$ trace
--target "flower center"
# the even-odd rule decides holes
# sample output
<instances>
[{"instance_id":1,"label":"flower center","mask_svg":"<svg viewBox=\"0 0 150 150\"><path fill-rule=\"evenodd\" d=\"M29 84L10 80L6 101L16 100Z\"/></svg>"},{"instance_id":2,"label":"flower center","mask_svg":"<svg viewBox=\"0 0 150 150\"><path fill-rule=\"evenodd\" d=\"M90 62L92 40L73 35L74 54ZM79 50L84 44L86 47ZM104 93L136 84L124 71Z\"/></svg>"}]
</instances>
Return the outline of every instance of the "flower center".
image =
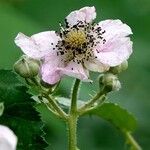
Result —
<instances>
[{"instance_id":1,"label":"flower center","mask_svg":"<svg viewBox=\"0 0 150 150\"><path fill-rule=\"evenodd\" d=\"M96 24L89 24L81 21L77 24L73 26L67 26L67 21L66 24L66 28L62 28L64 27L60 24L61 29L59 35L60 36L62 40L60 40L56 46L58 50L57 53L58 56L61 55L62 62L63 61L67 63L70 61L73 61L79 63L85 63L83 62L97 58L94 56L93 49L96 45L100 43L104 44L107 41L101 36L106 32L100 28L102 27L96 27L95 28Z\"/></svg>"},{"instance_id":2,"label":"flower center","mask_svg":"<svg viewBox=\"0 0 150 150\"><path fill-rule=\"evenodd\" d=\"M78 50L83 48L83 47L87 42L87 37L85 31L81 29L73 29L67 33L64 39L65 43L66 50L67 49L69 48L77 50L78 52Z\"/></svg>"}]
</instances>

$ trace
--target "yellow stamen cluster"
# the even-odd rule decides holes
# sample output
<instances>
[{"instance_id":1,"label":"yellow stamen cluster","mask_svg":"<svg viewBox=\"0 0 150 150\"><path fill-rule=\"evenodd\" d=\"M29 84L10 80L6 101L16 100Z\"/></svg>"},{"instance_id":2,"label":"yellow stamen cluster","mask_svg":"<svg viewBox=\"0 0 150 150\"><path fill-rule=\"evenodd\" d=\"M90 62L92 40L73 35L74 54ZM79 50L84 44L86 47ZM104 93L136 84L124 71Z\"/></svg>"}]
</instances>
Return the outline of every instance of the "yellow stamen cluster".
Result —
<instances>
[{"instance_id":1,"label":"yellow stamen cluster","mask_svg":"<svg viewBox=\"0 0 150 150\"><path fill-rule=\"evenodd\" d=\"M86 35L84 30L80 30L74 29L72 30L66 34L65 43L70 46L76 48L80 48L83 46L81 45L87 42Z\"/></svg>"}]
</instances>

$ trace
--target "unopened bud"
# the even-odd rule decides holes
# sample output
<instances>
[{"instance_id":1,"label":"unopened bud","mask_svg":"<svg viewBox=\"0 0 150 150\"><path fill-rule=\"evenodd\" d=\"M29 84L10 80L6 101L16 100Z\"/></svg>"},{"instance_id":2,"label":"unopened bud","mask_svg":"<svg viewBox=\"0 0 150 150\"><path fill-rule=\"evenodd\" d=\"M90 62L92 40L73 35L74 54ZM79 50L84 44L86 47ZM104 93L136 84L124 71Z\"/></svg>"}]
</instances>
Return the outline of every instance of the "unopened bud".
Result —
<instances>
[{"instance_id":1,"label":"unopened bud","mask_svg":"<svg viewBox=\"0 0 150 150\"><path fill-rule=\"evenodd\" d=\"M108 92L113 91L117 91L121 88L121 84L116 75L114 75L111 73L106 73L108 74L103 74L105 75L101 76L100 80L101 84L103 84L106 88Z\"/></svg>"},{"instance_id":2,"label":"unopened bud","mask_svg":"<svg viewBox=\"0 0 150 150\"><path fill-rule=\"evenodd\" d=\"M40 64L40 62L39 61L28 57L24 55L14 64L14 69L16 73L18 73L21 77L26 78L31 78L37 75L38 75Z\"/></svg>"},{"instance_id":3,"label":"unopened bud","mask_svg":"<svg viewBox=\"0 0 150 150\"><path fill-rule=\"evenodd\" d=\"M123 63L115 67L111 67L110 69L110 73L111 72L114 74L118 74L124 71L128 68L128 63L129 62L125 61Z\"/></svg>"}]
</instances>

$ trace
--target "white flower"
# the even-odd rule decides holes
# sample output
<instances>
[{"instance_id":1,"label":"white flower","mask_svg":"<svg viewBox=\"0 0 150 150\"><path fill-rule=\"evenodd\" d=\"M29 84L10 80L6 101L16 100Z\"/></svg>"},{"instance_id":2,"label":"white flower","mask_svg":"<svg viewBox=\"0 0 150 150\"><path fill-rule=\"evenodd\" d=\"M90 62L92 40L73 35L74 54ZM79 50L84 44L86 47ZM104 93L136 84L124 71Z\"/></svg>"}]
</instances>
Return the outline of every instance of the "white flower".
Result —
<instances>
[{"instance_id":1,"label":"white flower","mask_svg":"<svg viewBox=\"0 0 150 150\"><path fill-rule=\"evenodd\" d=\"M0 126L0 150L16 150L17 141L17 137L16 136L13 132L13 131L8 128L8 127L1 125Z\"/></svg>"},{"instance_id":2,"label":"white flower","mask_svg":"<svg viewBox=\"0 0 150 150\"><path fill-rule=\"evenodd\" d=\"M15 40L15 42L22 50L28 56L33 58L42 60L41 72L42 78L44 81L50 84L54 84L60 80L63 75L67 75L75 77L88 82L89 76L89 70L92 71L101 72L108 71L109 67L113 67L118 65L127 60L132 52L132 43L128 37L132 32L129 26L123 23L119 20L107 20L96 23L92 22L96 17L95 7L85 7L83 8L72 12L66 17L65 22L65 27L60 26L62 27L59 33L52 31L41 32L30 37L28 37L21 33L19 33Z\"/></svg>"}]
</instances>

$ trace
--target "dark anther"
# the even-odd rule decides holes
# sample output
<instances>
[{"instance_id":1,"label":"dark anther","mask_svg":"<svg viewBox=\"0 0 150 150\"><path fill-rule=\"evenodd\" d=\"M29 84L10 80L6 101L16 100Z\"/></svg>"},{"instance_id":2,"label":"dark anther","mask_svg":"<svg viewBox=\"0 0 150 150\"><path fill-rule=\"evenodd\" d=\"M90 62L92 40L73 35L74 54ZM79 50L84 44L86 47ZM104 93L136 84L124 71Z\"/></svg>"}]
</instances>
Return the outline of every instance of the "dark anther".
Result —
<instances>
[{"instance_id":1,"label":"dark anther","mask_svg":"<svg viewBox=\"0 0 150 150\"><path fill-rule=\"evenodd\" d=\"M104 34L106 31L105 30L101 33Z\"/></svg>"},{"instance_id":2,"label":"dark anther","mask_svg":"<svg viewBox=\"0 0 150 150\"><path fill-rule=\"evenodd\" d=\"M107 42L105 41L107 40L103 39L103 43Z\"/></svg>"},{"instance_id":3,"label":"dark anther","mask_svg":"<svg viewBox=\"0 0 150 150\"><path fill-rule=\"evenodd\" d=\"M65 40L62 40L62 44L64 45L65 44Z\"/></svg>"},{"instance_id":4,"label":"dark anther","mask_svg":"<svg viewBox=\"0 0 150 150\"><path fill-rule=\"evenodd\" d=\"M81 48L77 48L74 50L78 51L79 54L82 54L82 49Z\"/></svg>"},{"instance_id":5,"label":"dark anther","mask_svg":"<svg viewBox=\"0 0 150 150\"><path fill-rule=\"evenodd\" d=\"M61 53L59 54L64 55L64 52L62 51L59 52Z\"/></svg>"},{"instance_id":6,"label":"dark anther","mask_svg":"<svg viewBox=\"0 0 150 150\"><path fill-rule=\"evenodd\" d=\"M68 24L66 17L65 20L66 28L69 28L69 22Z\"/></svg>"},{"instance_id":7,"label":"dark anther","mask_svg":"<svg viewBox=\"0 0 150 150\"><path fill-rule=\"evenodd\" d=\"M70 31L65 30L66 31L63 31L64 36L65 35Z\"/></svg>"},{"instance_id":8,"label":"dark anther","mask_svg":"<svg viewBox=\"0 0 150 150\"><path fill-rule=\"evenodd\" d=\"M81 28L85 26L81 24L82 25L78 25L78 27L82 27Z\"/></svg>"},{"instance_id":9,"label":"dark anther","mask_svg":"<svg viewBox=\"0 0 150 150\"><path fill-rule=\"evenodd\" d=\"M59 33L59 34L62 39L62 33Z\"/></svg>"},{"instance_id":10,"label":"dark anther","mask_svg":"<svg viewBox=\"0 0 150 150\"><path fill-rule=\"evenodd\" d=\"M101 31L101 27L98 27L97 30L100 31Z\"/></svg>"},{"instance_id":11,"label":"dark anther","mask_svg":"<svg viewBox=\"0 0 150 150\"><path fill-rule=\"evenodd\" d=\"M103 37L102 36L98 36L98 38L103 39Z\"/></svg>"},{"instance_id":12,"label":"dark anther","mask_svg":"<svg viewBox=\"0 0 150 150\"><path fill-rule=\"evenodd\" d=\"M77 25L73 25L73 28L77 28Z\"/></svg>"},{"instance_id":13,"label":"dark anther","mask_svg":"<svg viewBox=\"0 0 150 150\"><path fill-rule=\"evenodd\" d=\"M73 55L75 58L75 51L73 51Z\"/></svg>"},{"instance_id":14,"label":"dark anther","mask_svg":"<svg viewBox=\"0 0 150 150\"><path fill-rule=\"evenodd\" d=\"M83 48L86 48L86 43L85 41L82 45Z\"/></svg>"},{"instance_id":15,"label":"dark anther","mask_svg":"<svg viewBox=\"0 0 150 150\"><path fill-rule=\"evenodd\" d=\"M92 25L92 30L94 30L94 27Z\"/></svg>"},{"instance_id":16,"label":"dark anther","mask_svg":"<svg viewBox=\"0 0 150 150\"><path fill-rule=\"evenodd\" d=\"M72 48L68 45L64 47L67 49L69 49Z\"/></svg>"}]
</instances>

